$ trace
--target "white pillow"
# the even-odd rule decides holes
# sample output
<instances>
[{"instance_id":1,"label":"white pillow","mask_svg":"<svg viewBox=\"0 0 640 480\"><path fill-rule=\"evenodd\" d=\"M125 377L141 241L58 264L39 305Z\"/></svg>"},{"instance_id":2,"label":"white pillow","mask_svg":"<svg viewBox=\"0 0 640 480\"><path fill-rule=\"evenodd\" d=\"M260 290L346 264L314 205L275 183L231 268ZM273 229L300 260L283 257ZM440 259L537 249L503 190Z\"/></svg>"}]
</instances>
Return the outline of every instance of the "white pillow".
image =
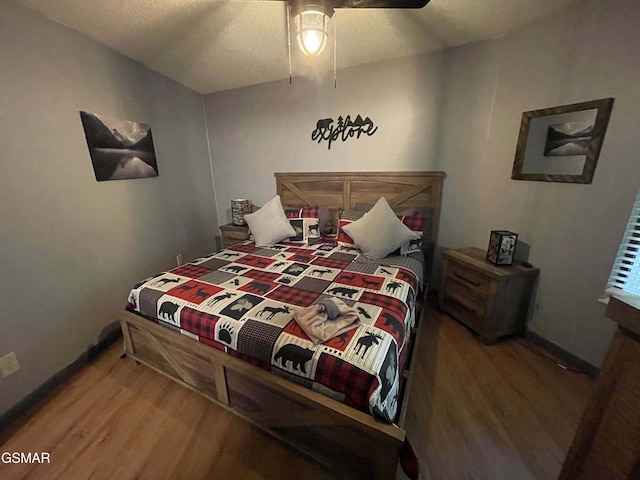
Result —
<instances>
[{"instance_id":1,"label":"white pillow","mask_svg":"<svg viewBox=\"0 0 640 480\"><path fill-rule=\"evenodd\" d=\"M256 246L270 246L297 234L291 225L284 212L279 195L278 195L265 204L260 209L253 213L245 215L244 217L254 238Z\"/></svg>"},{"instance_id":2,"label":"white pillow","mask_svg":"<svg viewBox=\"0 0 640 480\"><path fill-rule=\"evenodd\" d=\"M374 258L382 258L408 242L419 237L419 233L412 231L400 221L387 202L382 196L371 209L362 218L344 226L344 232L352 238L356 246L360 248L365 255Z\"/></svg>"}]
</instances>

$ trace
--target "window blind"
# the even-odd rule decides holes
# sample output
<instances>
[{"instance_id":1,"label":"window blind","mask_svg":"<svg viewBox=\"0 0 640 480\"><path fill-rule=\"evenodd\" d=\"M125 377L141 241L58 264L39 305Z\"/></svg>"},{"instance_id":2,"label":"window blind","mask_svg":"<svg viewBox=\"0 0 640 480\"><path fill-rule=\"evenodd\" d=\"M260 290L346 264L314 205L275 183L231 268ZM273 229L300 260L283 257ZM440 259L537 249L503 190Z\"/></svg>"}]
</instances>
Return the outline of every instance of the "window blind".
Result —
<instances>
[{"instance_id":1,"label":"window blind","mask_svg":"<svg viewBox=\"0 0 640 480\"><path fill-rule=\"evenodd\" d=\"M627 294L640 295L640 192L636 198L623 238L612 268L611 274L608 281L605 297L607 301L610 295L619 293L623 295Z\"/></svg>"}]
</instances>

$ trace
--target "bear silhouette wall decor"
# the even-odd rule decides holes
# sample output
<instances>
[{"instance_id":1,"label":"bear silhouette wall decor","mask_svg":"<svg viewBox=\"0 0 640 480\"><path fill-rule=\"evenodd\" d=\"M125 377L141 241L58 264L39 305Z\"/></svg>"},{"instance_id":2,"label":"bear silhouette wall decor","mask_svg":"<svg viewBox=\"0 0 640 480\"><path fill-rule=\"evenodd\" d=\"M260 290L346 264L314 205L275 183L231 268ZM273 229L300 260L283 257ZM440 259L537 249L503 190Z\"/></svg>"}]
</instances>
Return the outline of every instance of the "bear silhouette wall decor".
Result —
<instances>
[{"instance_id":1,"label":"bear silhouette wall decor","mask_svg":"<svg viewBox=\"0 0 640 480\"><path fill-rule=\"evenodd\" d=\"M327 142L328 149L330 149L333 142L339 139L343 142L352 137L359 138L364 134L371 137L378 129L374 124L372 120L367 116L364 121L359 113L353 121L349 115L344 118L340 116L335 124L333 118L328 118L317 120L316 127L312 132L311 137L312 141L316 141L319 145L323 140Z\"/></svg>"}]
</instances>

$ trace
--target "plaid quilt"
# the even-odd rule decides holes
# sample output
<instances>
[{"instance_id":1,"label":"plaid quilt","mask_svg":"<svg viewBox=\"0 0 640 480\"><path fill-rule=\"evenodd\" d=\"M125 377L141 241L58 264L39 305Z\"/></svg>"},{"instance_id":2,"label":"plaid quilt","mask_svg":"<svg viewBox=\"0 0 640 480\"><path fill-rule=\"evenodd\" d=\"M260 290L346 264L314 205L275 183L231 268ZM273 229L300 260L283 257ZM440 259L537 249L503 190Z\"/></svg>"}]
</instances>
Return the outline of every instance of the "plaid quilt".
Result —
<instances>
[{"instance_id":1,"label":"plaid quilt","mask_svg":"<svg viewBox=\"0 0 640 480\"><path fill-rule=\"evenodd\" d=\"M405 266L359 261L359 254L351 248L324 243L303 246L287 242L261 249L248 241L150 278L134 286L129 295L127 308L161 324L365 412L390 422L394 421L398 411L400 376L407 352L408 339L414 320L418 281L417 274ZM293 318L295 309L315 304L328 297L337 297L356 310L361 318L359 324L352 329L319 345L313 343Z\"/></svg>"}]
</instances>

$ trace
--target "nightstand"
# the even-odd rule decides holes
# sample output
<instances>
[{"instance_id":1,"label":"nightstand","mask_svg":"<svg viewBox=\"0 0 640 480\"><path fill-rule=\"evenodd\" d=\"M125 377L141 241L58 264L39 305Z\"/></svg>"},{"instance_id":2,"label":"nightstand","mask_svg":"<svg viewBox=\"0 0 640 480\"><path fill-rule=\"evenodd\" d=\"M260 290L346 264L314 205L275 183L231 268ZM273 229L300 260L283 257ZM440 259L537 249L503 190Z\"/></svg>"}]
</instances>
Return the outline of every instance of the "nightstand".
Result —
<instances>
[{"instance_id":1,"label":"nightstand","mask_svg":"<svg viewBox=\"0 0 640 480\"><path fill-rule=\"evenodd\" d=\"M539 273L539 268L525 267L517 261L511 266L496 266L486 261L486 251L473 247L469 248L454 249L443 252L444 261L439 296L439 308L477 333L484 343L494 343L500 337L515 333L525 333L527 313L535 279Z\"/></svg>"},{"instance_id":2,"label":"nightstand","mask_svg":"<svg viewBox=\"0 0 640 480\"><path fill-rule=\"evenodd\" d=\"M249 230L247 225L235 225L232 223L220 226L221 236L221 247L224 249L229 247L235 244L249 239Z\"/></svg>"}]
</instances>

